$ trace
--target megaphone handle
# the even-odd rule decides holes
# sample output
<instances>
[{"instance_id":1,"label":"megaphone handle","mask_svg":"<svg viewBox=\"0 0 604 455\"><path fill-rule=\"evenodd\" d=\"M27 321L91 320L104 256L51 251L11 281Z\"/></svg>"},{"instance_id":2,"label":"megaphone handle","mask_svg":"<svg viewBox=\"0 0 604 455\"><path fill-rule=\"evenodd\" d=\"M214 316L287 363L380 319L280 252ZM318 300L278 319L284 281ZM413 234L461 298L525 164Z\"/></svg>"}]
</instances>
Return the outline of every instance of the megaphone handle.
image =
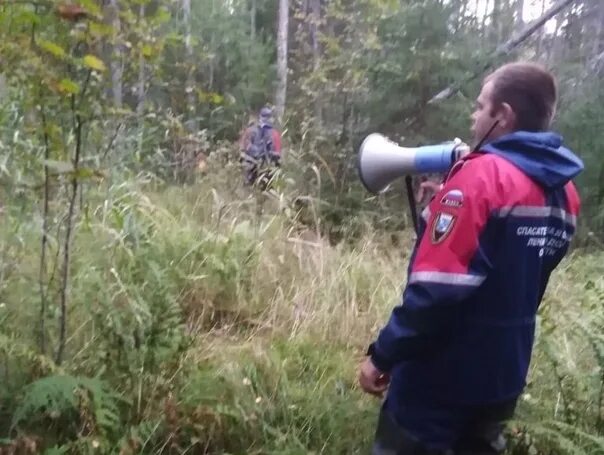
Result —
<instances>
[{"instance_id":1,"label":"megaphone handle","mask_svg":"<svg viewBox=\"0 0 604 455\"><path fill-rule=\"evenodd\" d=\"M407 190L408 200L412 218L413 225L416 235L419 235L419 230L417 213L417 209L413 192L412 183L412 177L408 174L405 179Z\"/></svg>"}]
</instances>

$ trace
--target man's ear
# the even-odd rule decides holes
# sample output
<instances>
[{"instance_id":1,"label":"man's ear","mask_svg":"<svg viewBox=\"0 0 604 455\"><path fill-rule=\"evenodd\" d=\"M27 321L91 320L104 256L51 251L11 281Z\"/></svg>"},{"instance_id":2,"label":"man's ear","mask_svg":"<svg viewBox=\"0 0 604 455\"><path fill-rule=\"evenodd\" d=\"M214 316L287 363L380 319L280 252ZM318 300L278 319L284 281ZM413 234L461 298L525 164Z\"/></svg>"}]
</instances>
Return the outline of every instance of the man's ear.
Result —
<instances>
[{"instance_id":1,"label":"man's ear","mask_svg":"<svg viewBox=\"0 0 604 455\"><path fill-rule=\"evenodd\" d=\"M501 105L498 116L499 124L502 129L511 130L515 128L516 122L516 115L512 108L509 104L504 102Z\"/></svg>"}]
</instances>

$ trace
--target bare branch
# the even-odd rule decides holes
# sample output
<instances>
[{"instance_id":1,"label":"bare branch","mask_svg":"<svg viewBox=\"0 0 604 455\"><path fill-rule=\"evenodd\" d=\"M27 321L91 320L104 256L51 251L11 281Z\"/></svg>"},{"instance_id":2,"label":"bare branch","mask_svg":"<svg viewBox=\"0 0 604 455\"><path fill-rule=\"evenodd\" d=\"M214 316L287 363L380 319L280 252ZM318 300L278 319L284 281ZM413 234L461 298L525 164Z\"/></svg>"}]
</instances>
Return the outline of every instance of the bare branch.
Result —
<instances>
[{"instance_id":1,"label":"bare branch","mask_svg":"<svg viewBox=\"0 0 604 455\"><path fill-rule=\"evenodd\" d=\"M515 36L514 36L504 43L497 47L490 62L477 70L469 77L458 83L451 85L432 97L428 102L429 105L449 98L455 94L463 85L471 81L490 68L498 58L508 54L515 48L540 28L555 15L576 0L560 0L540 17L528 25Z\"/></svg>"},{"instance_id":2,"label":"bare branch","mask_svg":"<svg viewBox=\"0 0 604 455\"><path fill-rule=\"evenodd\" d=\"M62 364L66 341L67 298L69 283L70 258L72 233L74 228L74 219L75 209L78 192L78 177L77 173L82 151L82 131L84 122L81 115L80 108L85 96L92 72L93 71L89 71L81 93L80 103L76 105L76 96L72 94L71 101L71 106L73 118L76 143L75 146L75 153L73 161L73 174L71 182L71 192L68 212L63 254L62 279L60 295L60 326L59 345L55 360L58 365Z\"/></svg>"}]
</instances>

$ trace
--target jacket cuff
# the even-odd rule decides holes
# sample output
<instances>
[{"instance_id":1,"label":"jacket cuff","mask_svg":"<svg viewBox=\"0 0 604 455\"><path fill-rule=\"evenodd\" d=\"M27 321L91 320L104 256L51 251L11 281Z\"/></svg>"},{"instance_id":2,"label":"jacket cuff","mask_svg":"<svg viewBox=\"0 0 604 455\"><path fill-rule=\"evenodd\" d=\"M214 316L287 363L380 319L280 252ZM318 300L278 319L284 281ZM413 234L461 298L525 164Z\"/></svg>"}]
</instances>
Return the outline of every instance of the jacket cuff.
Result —
<instances>
[{"instance_id":1,"label":"jacket cuff","mask_svg":"<svg viewBox=\"0 0 604 455\"><path fill-rule=\"evenodd\" d=\"M382 373L389 373L393 366L392 362L384 356L378 351L376 347L376 343L374 342L369 345L366 355L370 356L371 359L375 367Z\"/></svg>"}]
</instances>

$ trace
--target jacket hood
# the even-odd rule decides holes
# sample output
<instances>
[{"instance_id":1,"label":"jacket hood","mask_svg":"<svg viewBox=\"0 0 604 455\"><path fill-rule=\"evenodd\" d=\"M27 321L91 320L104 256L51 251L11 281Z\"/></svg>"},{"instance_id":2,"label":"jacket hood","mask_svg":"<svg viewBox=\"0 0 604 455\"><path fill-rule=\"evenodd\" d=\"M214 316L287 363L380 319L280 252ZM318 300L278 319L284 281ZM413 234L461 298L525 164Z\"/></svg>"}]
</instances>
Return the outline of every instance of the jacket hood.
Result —
<instances>
[{"instance_id":1,"label":"jacket hood","mask_svg":"<svg viewBox=\"0 0 604 455\"><path fill-rule=\"evenodd\" d=\"M518 131L501 137L486 144L481 148L482 152L495 154L509 161L520 169L527 175L546 188L556 188L564 185L585 169L582 160L571 151L562 145L563 140L561 136L552 132L536 132Z\"/></svg>"}]
</instances>

